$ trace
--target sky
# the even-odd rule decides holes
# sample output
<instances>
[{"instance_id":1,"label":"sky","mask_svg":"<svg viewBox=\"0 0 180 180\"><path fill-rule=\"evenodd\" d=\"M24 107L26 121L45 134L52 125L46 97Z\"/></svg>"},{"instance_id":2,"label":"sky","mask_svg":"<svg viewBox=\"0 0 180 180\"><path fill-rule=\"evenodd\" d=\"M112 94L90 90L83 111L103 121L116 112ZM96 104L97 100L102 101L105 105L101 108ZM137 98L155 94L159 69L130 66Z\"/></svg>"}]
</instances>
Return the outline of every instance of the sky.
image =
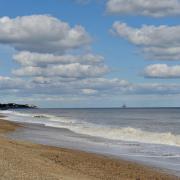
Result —
<instances>
[{"instance_id":1,"label":"sky","mask_svg":"<svg viewBox=\"0 0 180 180\"><path fill-rule=\"evenodd\" d=\"M101 0L5 0L7 1L0 0L1 4L0 9L0 103L6 103L10 102L34 104L40 107L80 108L85 107L120 107L125 103L128 107L180 106L180 85L179 81L180 77L180 26L179 22L180 12L180 0Z\"/></svg>"}]
</instances>

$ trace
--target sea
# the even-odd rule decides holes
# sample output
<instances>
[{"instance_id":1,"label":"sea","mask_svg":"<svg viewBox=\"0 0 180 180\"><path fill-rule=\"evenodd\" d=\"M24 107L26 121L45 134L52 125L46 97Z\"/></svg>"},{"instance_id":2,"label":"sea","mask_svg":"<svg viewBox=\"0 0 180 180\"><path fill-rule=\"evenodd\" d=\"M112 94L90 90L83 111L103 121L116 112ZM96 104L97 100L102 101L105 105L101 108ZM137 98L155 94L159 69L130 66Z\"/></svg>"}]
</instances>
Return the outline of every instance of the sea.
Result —
<instances>
[{"instance_id":1,"label":"sea","mask_svg":"<svg viewBox=\"0 0 180 180\"><path fill-rule=\"evenodd\" d=\"M0 113L6 115L6 119L12 121L24 123L24 128L21 128L16 131L9 134L8 136L15 139L26 140L37 143L50 145L58 147L63 147L81 150L110 156L126 160L129 160L144 164L167 171L180 176L180 108L96 108L74 109L38 109L32 109L10 110L0 111Z\"/></svg>"}]
</instances>

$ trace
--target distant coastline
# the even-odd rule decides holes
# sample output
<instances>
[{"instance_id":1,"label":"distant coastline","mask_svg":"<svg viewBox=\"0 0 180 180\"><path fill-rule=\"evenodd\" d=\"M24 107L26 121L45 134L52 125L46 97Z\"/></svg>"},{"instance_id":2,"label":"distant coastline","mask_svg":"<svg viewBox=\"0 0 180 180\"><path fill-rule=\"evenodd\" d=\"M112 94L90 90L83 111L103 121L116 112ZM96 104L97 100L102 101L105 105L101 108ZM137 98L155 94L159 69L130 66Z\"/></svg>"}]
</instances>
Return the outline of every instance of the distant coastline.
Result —
<instances>
[{"instance_id":1,"label":"distant coastline","mask_svg":"<svg viewBox=\"0 0 180 180\"><path fill-rule=\"evenodd\" d=\"M1 104L0 102L0 110L16 109L33 109L38 107L34 105L24 104L19 104L13 103Z\"/></svg>"}]
</instances>

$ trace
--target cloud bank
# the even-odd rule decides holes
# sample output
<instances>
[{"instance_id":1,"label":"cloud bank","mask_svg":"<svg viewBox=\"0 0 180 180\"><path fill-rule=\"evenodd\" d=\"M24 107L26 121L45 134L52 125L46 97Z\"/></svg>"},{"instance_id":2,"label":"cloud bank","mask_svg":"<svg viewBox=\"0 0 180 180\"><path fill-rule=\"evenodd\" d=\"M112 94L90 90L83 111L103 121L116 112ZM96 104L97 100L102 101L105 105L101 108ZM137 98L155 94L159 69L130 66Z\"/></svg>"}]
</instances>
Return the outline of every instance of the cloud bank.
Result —
<instances>
[{"instance_id":1,"label":"cloud bank","mask_svg":"<svg viewBox=\"0 0 180 180\"><path fill-rule=\"evenodd\" d=\"M12 93L17 97L27 97L30 99L40 97L48 99L65 99L66 97L74 99L94 97L95 98L117 96L115 95L148 94L180 94L180 85L176 84L149 83L145 84L131 82L118 78L107 78L112 69L104 63L104 57L100 55L78 50L91 45L91 37L82 25L76 25L72 28L68 23L54 17L47 15L32 15L13 18L5 17L0 18L0 44L13 47L16 51L12 58L17 64L18 67L13 69L10 77L0 77L0 91L3 95ZM149 55L151 53L155 57L164 60L166 59L165 55L169 55L170 60L179 60L179 49L180 39L178 35L180 31L180 26L171 27L167 26L144 26L141 28L133 28L123 23L115 22L112 28L118 36L126 38L127 40L139 47ZM179 66L175 67L171 67L164 65L154 65L146 68L144 75L147 77L165 78L174 77L178 72L180 77Z\"/></svg>"}]
</instances>

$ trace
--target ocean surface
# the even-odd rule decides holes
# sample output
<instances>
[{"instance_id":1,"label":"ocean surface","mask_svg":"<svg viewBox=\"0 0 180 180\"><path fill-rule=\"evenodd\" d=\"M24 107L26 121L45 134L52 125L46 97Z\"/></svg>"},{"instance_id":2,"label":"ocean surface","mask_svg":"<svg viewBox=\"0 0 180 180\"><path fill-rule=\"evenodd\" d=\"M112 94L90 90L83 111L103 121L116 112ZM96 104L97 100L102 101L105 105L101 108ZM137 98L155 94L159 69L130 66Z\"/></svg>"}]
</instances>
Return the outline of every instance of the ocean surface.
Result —
<instances>
[{"instance_id":1,"label":"ocean surface","mask_svg":"<svg viewBox=\"0 0 180 180\"><path fill-rule=\"evenodd\" d=\"M113 108L101 109L34 109L5 111L0 111L0 113L4 113L7 117L7 119L14 121L26 123L27 128L11 133L9 136L13 138L28 140L38 143L51 145L55 146L66 147L77 149L104 154L112 155L118 157L143 163L163 169L169 170L178 175L180 175L180 108L127 108L123 109L119 108Z\"/></svg>"}]
</instances>

